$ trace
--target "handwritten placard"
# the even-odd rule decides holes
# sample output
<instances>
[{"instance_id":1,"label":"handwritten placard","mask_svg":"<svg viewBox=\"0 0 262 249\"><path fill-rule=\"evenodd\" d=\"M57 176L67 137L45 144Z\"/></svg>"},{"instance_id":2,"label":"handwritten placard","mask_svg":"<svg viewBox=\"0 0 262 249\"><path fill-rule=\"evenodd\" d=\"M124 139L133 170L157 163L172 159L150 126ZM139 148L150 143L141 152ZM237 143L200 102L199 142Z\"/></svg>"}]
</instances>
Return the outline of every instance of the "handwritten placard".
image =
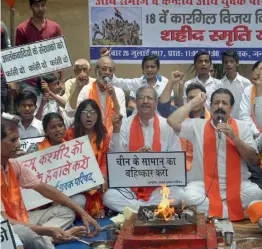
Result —
<instances>
[{"instance_id":1,"label":"handwritten placard","mask_svg":"<svg viewBox=\"0 0 262 249\"><path fill-rule=\"evenodd\" d=\"M1 58L2 68L4 72L7 83L12 82L19 81L49 73L72 67L71 59L68 53L66 44L63 36L55 38L41 41L31 44L15 47L1 51Z\"/></svg>"},{"instance_id":2,"label":"handwritten placard","mask_svg":"<svg viewBox=\"0 0 262 249\"><path fill-rule=\"evenodd\" d=\"M129 152L125 153L107 153L107 160L109 183L109 188L126 187L141 187L160 186L161 184L165 184L169 186L173 185L180 186L186 186L186 172L185 153L181 151L182 152L148 152L144 153L140 152L132 153Z\"/></svg>"},{"instance_id":3,"label":"handwritten placard","mask_svg":"<svg viewBox=\"0 0 262 249\"><path fill-rule=\"evenodd\" d=\"M6 220L1 222L1 248L4 249L15 249L17 248L15 242L13 234L13 232L9 223L8 220Z\"/></svg>"},{"instance_id":4,"label":"handwritten placard","mask_svg":"<svg viewBox=\"0 0 262 249\"><path fill-rule=\"evenodd\" d=\"M38 144L43 141L45 137L41 136L43 137L36 137L32 138L20 139L20 149L25 152L30 153L36 152L38 149Z\"/></svg>"},{"instance_id":5,"label":"handwritten placard","mask_svg":"<svg viewBox=\"0 0 262 249\"><path fill-rule=\"evenodd\" d=\"M45 183L52 185L62 192L69 196L91 189L104 183L103 177L100 170L88 138L87 136L84 136L59 145L50 147L50 148L18 158L18 161L31 171L36 177ZM43 196L32 190L23 189L22 192L25 204L28 210L38 207L51 202L52 201L43 197Z\"/></svg>"}]
</instances>

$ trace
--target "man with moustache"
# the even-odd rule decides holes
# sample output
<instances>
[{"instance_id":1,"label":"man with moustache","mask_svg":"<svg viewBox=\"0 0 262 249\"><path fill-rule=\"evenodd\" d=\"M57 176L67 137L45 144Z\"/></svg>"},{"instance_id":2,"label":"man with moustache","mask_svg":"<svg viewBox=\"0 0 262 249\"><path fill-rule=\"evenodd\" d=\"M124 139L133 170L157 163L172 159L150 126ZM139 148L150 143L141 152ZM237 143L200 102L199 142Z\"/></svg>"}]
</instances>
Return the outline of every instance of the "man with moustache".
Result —
<instances>
[{"instance_id":1,"label":"man with moustache","mask_svg":"<svg viewBox=\"0 0 262 249\"><path fill-rule=\"evenodd\" d=\"M145 86L138 89L136 96L137 113L124 120L122 125L122 117L118 114L113 117L113 132L110 144L110 152L134 152L138 151L142 152L153 151L161 151L165 152L172 151L181 151L179 139L168 125L166 119L157 114L156 111L158 97L155 89L149 86ZM125 207L129 207L135 210L138 210L139 206L158 205L162 198L160 191L163 188L141 187L135 188L128 188L110 189L104 194L103 201L106 206L115 211L122 212ZM171 193L171 199L174 199L177 203L180 202L179 189L178 187L170 187Z\"/></svg>"},{"instance_id":2,"label":"man with moustache","mask_svg":"<svg viewBox=\"0 0 262 249\"><path fill-rule=\"evenodd\" d=\"M221 218L228 218L232 221L235 221L244 219L244 211L253 200L262 200L262 190L255 184L249 180L250 174L248 170L246 162L253 164L257 162L257 148L249 127L245 122L231 118L230 115L234 105L234 98L231 92L225 88L220 88L211 95L210 110L211 108L211 118L207 120L205 119L186 119L190 112L200 105L206 102L207 96L201 92L192 100L170 115L168 119L168 123L175 131L180 133L180 137L188 140L193 144L194 154L191 170L187 173L188 179L188 184L181 195L186 205L196 205L198 211L204 212L209 216Z\"/></svg>"},{"instance_id":3,"label":"man with moustache","mask_svg":"<svg viewBox=\"0 0 262 249\"><path fill-rule=\"evenodd\" d=\"M72 94L73 95L74 93L76 88L89 84L93 83L96 80L88 75L91 69L90 64L86 59L79 59L75 61L73 69L76 77L68 80L65 83L65 92L62 98L65 102L68 102Z\"/></svg>"},{"instance_id":4,"label":"man with moustache","mask_svg":"<svg viewBox=\"0 0 262 249\"><path fill-rule=\"evenodd\" d=\"M79 84L74 93L70 98L65 108L67 115L72 117L73 116L78 105L84 100L89 98L95 100L99 106L101 110L103 118L103 122L107 129L109 134L111 134L113 129L112 122L112 118L113 114L118 113L125 117L126 116L125 95L123 91L119 88L112 86L111 82L113 75L115 71L115 65L111 58L107 56L100 58L97 62L95 70L96 74L96 81L90 84L86 85Z\"/></svg>"}]
</instances>

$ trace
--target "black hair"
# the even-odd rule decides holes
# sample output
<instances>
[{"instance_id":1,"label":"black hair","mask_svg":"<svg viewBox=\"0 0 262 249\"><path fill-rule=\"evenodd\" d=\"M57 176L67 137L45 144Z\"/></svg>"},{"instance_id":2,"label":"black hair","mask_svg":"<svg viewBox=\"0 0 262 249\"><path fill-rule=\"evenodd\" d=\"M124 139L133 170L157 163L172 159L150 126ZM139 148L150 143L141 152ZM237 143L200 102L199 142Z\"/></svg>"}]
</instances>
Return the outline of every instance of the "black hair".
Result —
<instances>
[{"instance_id":1,"label":"black hair","mask_svg":"<svg viewBox=\"0 0 262 249\"><path fill-rule=\"evenodd\" d=\"M73 125L75 129L75 139L84 135L83 129L84 129L83 125L81 121L81 114L84 109L89 105L96 111L97 115L97 121L94 127L94 133L95 131L97 137L96 142L97 149L100 150L100 145L102 141L106 136L107 134L107 130L103 123L101 110L100 109L97 103L92 99L87 99L83 101L82 101L78 107L75 114L75 117Z\"/></svg>"},{"instance_id":2,"label":"black hair","mask_svg":"<svg viewBox=\"0 0 262 249\"><path fill-rule=\"evenodd\" d=\"M17 104L18 105L19 105L21 101L25 100L29 100L29 99L33 100L34 105L36 106L37 101L37 97L36 94L31 91L27 90L23 90L25 91L21 91L18 96L16 100Z\"/></svg>"},{"instance_id":3,"label":"black hair","mask_svg":"<svg viewBox=\"0 0 262 249\"><path fill-rule=\"evenodd\" d=\"M227 50L229 51L224 51L222 54L222 63L224 63L224 59L226 56L231 57L237 62L235 63L239 63L240 58L239 57L238 53L236 51L232 50Z\"/></svg>"},{"instance_id":4,"label":"black hair","mask_svg":"<svg viewBox=\"0 0 262 249\"><path fill-rule=\"evenodd\" d=\"M14 129L18 129L18 123L12 120L4 119L6 118L1 118L1 140L3 140L7 135L7 129L14 130Z\"/></svg>"},{"instance_id":5,"label":"black hair","mask_svg":"<svg viewBox=\"0 0 262 249\"><path fill-rule=\"evenodd\" d=\"M42 124L44 132L48 131L47 130L48 125L51 120L56 119L60 119L58 120L62 121L63 125L65 126L64 120L62 116L60 114L53 112L46 114L43 119L42 122Z\"/></svg>"},{"instance_id":6,"label":"black hair","mask_svg":"<svg viewBox=\"0 0 262 249\"><path fill-rule=\"evenodd\" d=\"M202 90L200 91L206 93L206 89L205 88L202 84L198 83L192 83L188 85L186 89L186 96L188 96L188 93L192 90L197 89Z\"/></svg>"},{"instance_id":7,"label":"black hair","mask_svg":"<svg viewBox=\"0 0 262 249\"><path fill-rule=\"evenodd\" d=\"M58 76L57 75L53 73L54 74L47 74L41 77L38 77L36 80L37 85L41 85L41 82L42 80L46 82L47 84L55 82L59 82Z\"/></svg>"},{"instance_id":8,"label":"black hair","mask_svg":"<svg viewBox=\"0 0 262 249\"><path fill-rule=\"evenodd\" d=\"M216 94L226 94L230 96L230 104L232 107L235 103L235 100L233 94L228 89L222 88L220 88L218 89L212 93L210 102L212 105L213 101L213 100Z\"/></svg>"},{"instance_id":9,"label":"black hair","mask_svg":"<svg viewBox=\"0 0 262 249\"><path fill-rule=\"evenodd\" d=\"M259 61L256 62L256 64L255 62L252 68L253 71L258 67L261 62L262 64L262 60Z\"/></svg>"},{"instance_id":10,"label":"black hair","mask_svg":"<svg viewBox=\"0 0 262 249\"><path fill-rule=\"evenodd\" d=\"M200 56L204 55L208 55L209 57L210 63L212 63L212 58L210 54L207 52L202 50L200 51L199 51L195 54L194 59L194 63L195 65L197 61Z\"/></svg>"},{"instance_id":11,"label":"black hair","mask_svg":"<svg viewBox=\"0 0 262 249\"><path fill-rule=\"evenodd\" d=\"M147 55L149 56L144 56L143 60L142 61L142 68L144 68L144 65L146 61L148 61L153 60L155 63L158 69L160 68L160 61L158 56L154 55Z\"/></svg>"},{"instance_id":12,"label":"black hair","mask_svg":"<svg viewBox=\"0 0 262 249\"><path fill-rule=\"evenodd\" d=\"M42 1L46 2L46 0L29 0L29 2L30 6L31 6L36 3L40 2L44 2Z\"/></svg>"}]
</instances>

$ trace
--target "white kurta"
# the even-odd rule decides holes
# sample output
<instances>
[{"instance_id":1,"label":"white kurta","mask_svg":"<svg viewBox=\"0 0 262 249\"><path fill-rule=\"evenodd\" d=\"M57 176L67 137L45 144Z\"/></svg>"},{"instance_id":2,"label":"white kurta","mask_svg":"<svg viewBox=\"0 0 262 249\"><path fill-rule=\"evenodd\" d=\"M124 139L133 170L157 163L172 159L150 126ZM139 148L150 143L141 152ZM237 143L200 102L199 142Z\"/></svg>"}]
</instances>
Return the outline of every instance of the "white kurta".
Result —
<instances>
[{"instance_id":1,"label":"white kurta","mask_svg":"<svg viewBox=\"0 0 262 249\"><path fill-rule=\"evenodd\" d=\"M150 197L149 201L137 200L136 195L130 188L122 188L120 189L110 189L104 194L103 201L106 206L113 210L119 212L123 212L123 209L127 206L135 210L138 210L139 206L153 205L157 205L161 200L162 196L160 193L161 187L154 190ZM163 152L172 151L181 151L181 148L179 138L173 131L171 127L167 123L166 119L158 115L160 127L160 133L161 149ZM129 152L130 127L135 115L133 115L123 121L120 133L113 133L110 144L110 152ZM147 127L141 124L143 132L145 146L152 147L154 132L153 126L154 118L149 121L149 125ZM170 187L171 191L170 197L178 203L180 202L180 194L181 188L177 187Z\"/></svg>"},{"instance_id":2,"label":"white kurta","mask_svg":"<svg viewBox=\"0 0 262 249\"><path fill-rule=\"evenodd\" d=\"M255 98L255 112L256 124L254 123L252 118L251 115L251 98L253 85L250 86L245 88L243 93L242 98L240 105L240 118L241 120L245 120L251 127L253 135L260 133L256 126L257 125L260 127L262 127L262 96L258 97Z\"/></svg>"},{"instance_id":3,"label":"white kurta","mask_svg":"<svg viewBox=\"0 0 262 249\"><path fill-rule=\"evenodd\" d=\"M184 199L185 203L189 205L198 205L198 210L208 213L209 202L205 192L204 179L203 157L204 129L207 120L201 119L186 119L182 124L182 128L179 136L192 142L193 146L193 158L192 167L188 174L188 180L189 184L185 187L181 198ZM220 194L223 201L223 214L224 218L228 218L228 214L226 202L226 137L223 133L219 143L218 134L216 132L217 144L217 161L214 157L214 164L209 167L218 168L220 190ZM251 175L245 161L241 158L241 193L240 193L243 205L245 209L252 200L262 199L262 190L255 184L250 182L248 179ZM249 127L244 121L236 120L238 127L240 139L245 143L257 151L257 147L252 135Z\"/></svg>"}]
</instances>

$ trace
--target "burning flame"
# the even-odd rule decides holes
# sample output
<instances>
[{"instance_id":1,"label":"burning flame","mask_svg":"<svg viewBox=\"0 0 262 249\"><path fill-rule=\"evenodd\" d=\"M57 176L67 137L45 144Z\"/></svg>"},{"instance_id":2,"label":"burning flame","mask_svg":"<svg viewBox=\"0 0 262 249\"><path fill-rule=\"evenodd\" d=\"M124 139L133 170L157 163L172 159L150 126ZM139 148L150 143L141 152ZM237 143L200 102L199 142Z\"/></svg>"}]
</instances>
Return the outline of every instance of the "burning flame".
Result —
<instances>
[{"instance_id":1,"label":"burning flame","mask_svg":"<svg viewBox=\"0 0 262 249\"><path fill-rule=\"evenodd\" d=\"M175 211L174 207L170 208L170 204L175 201L173 200L169 200L168 198L170 194L170 189L165 185L161 185L162 187L162 189L160 193L162 194L162 199L159 204L157 209L154 212L155 215L157 216L161 216L163 217L165 221L169 221L172 217L175 212Z\"/></svg>"}]
</instances>

